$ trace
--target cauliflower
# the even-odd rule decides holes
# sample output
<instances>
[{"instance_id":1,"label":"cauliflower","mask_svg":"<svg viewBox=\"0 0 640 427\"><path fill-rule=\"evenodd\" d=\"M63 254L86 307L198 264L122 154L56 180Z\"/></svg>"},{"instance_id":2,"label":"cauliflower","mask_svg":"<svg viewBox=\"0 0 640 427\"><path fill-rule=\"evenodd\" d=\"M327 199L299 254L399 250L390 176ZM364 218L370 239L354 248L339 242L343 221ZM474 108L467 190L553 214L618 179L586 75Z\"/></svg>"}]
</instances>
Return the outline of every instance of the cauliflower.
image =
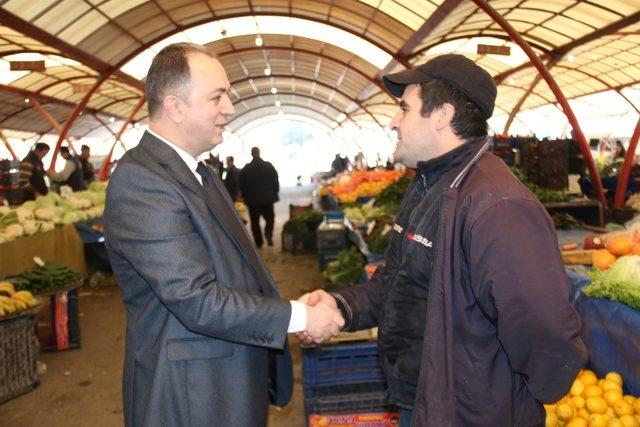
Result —
<instances>
[{"instance_id":1,"label":"cauliflower","mask_svg":"<svg viewBox=\"0 0 640 427\"><path fill-rule=\"evenodd\" d=\"M0 206L0 216L5 215L11 212L11 208L7 206Z\"/></svg>"},{"instance_id":2,"label":"cauliflower","mask_svg":"<svg viewBox=\"0 0 640 427\"><path fill-rule=\"evenodd\" d=\"M32 220L27 220L22 224L23 228L24 234L28 235L32 235L38 233L40 228L40 227L36 221Z\"/></svg>"},{"instance_id":3,"label":"cauliflower","mask_svg":"<svg viewBox=\"0 0 640 427\"><path fill-rule=\"evenodd\" d=\"M34 219L34 216L32 211L28 209L22 208L24 207L20 207L16 209L15 210L15 211L18 217L20 223L24 223L26 220L30 220Z\"/></svg>"},{"instance_id":4,"label":"cauliflower","mask_svg":"<svg viewBox=\"0 0 640 427\"><path fill-rule=\"evenodd\" d=\"M53 208L43 207L42 207L35 210L34 213L35 218L41 220L46 220L48 221L53 220L56 215L56 214Z\"/></svg>"},{"instance_id":5,"label":"cauliflower","mask_svg":"<svg viewBox=\"0 0 640 427\"><path fill-rule=\"evenodd\" d=\"M20 237L24 234L24 230L22 226L18 224L12 224L8 226L3 230L4 235L10 237L8 238L13 239L19 237Z\"/></svg>"},{"instance_id":6,"label":"cauliflower","mask_svg":"<svg viewBox=\"0 0 640 427\"><path fill-rule=\"evenodd\" d=\"M40 226L40 230L41 232L45 232L50 231L55 229L55 224L52 222L40 222L38 223Z\"/></svg>"}]
</instances>

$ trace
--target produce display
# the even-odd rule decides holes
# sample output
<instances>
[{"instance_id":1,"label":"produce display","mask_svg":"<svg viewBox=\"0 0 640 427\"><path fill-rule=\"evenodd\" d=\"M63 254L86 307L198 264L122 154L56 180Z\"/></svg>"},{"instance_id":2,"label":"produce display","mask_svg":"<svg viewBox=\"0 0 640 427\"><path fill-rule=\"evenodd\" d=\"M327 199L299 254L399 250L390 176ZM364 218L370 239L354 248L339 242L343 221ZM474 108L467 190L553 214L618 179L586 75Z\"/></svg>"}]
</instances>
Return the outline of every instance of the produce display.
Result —
<instances>
[{"instance_id":1,"label":"produce display","mask_svg":"<svg viewBox=\"0 0 640 427\"><path fill-rule=\"evenodd\" d=\"M77 281L80 277L78 273L67 267L54 262L46 262L44 265L33 268L21 274L15 282L15 288L19 290L28 290L32 292L45 292L64 288Z\"/></svg>"},{"instance_id":2,"label":"produce display","mask_svg":"<svg viewBox=\"0 0 640 427\"><path fill-rule=\"evenodd\" d=\"M379 219L392 219L397 211L397 206L388 205L374 206L376 198L361 205L355 206L347 206L342 209L346 217L352 224L357 225Z\"/></svg>"},{"instance_id":3,"label":"produce display","mask_svg":"<svg viewBox=\"0 0 640 427\"><path fill-rule=\"evenodd\" d=\"M337 183L328 188L330 192L337 197L340 203L353 203L360 197L375 197L384 189L403 175L403 172L391 171L357 171L340 176Z\"/></svg>"},{"instance_id":4,"label":"produce display","mask_svg":"<svg viewBox=\"0 0 640 427\"><path fill-rule=\"evenodd\" d=\"M302 211L295 214L283 225L283 232L289 234L300 236L314 233L323 219L323 215L321 212L314 210L305 210L307 211Z\"/></svg>"},{"instance_id":5,"label":"produce display","mask_svg":"<svg viewBox=\"0 0 640 427\"><path fill-rule=\"evenodd\" d=\"M623 395L623 379L617 372L609 372L604 378L598 379L595 373L589 370L582 370L574 381L568 394L554 404L545 405L546 415L546 427L562 426L567 427L640 427L640 399L630 395Z\"/></svg>"},{"instance_id":6,"label":"produce display","mask_svg":"<svg viewBox=\"0 0 640 427\"><path fill-rule=\"evenodd\" d=\"M636 255L625 255L617 258L607 250L599 250L594 253L594 267L590 273L591 284L581 290L590 297L605 298L622 303L635 309L640 310L640 256Z\"/></svg>"},{"instance_id":7,"label":"produce display","mask_svg":"<svg viewBox=\"0 0 640 427\"><path fill-rule=\"evenodd\" d=\"M511 169L514 174L542 203L557 202L565 202L569 200L568 196L562 192L548 189L542 187L529 181L520 169L513 167Z\"/></svg>"},{"instance_id":8,"label":"produce display","mask_svg":"<svg viewBox=\"0 0 640 427\"><path fill-rule=\"evenodd\" d=\"M3 281L0 284L0 317L21 312L39 304L38 300L30 291L24 290L16 291L13 284L11 282Z\"/></svg>"},{"instance_id":9,"label":"produce display","mask_svg":"<svg viewBox=\"0 0 640 427\"><path fill-rule=\"evenodd\" d=\"M64 225L102 216L104 208L106 193L106 182L92 182L87 190L73 193L64 197L54 192L50 192L46 196L42 196L34 201L29 201L16 208L12 208L0 206L0 243L7 242L23 236L29 235L52 230L59 225Z\"/></svg>"},{"instance_id":10,"label":"produce display","mask_svg":"<svg viewBox=\"0 0 640 427\"><path fill-rule=\"evenodd\" d=\"M374 206L378 207L387 206L390 211L391 209L394 213L398 211L401 202L407 189L413 180L414 175L412 172L408 172L399 179L381 191L375 200Z\"/></svg>"},{"instance_id":11,"label":"produce display","mask_svg":"<svg viewBox=\"0 0 640 427\"><path fill-rule=\"evenodd\" d=\"M326 269L323 274L332 284L355 284L358 280L364 270L365 260L362 254L354 247L350 247L339 252L336 260L329 262Z\"/></svg>"},{"instance_id":12,"label":"produce display","mask_svg":"<svg viewBox=\"0 0 640 427\"><path fill-rule=\"evenodd\" d=\"M376 231L368 238L367 243L367 247L370 252L376 254L384 254L388 246L390 237L390 233L388 229L383 229L381 228Z\"/></svg>"}]
</instances>

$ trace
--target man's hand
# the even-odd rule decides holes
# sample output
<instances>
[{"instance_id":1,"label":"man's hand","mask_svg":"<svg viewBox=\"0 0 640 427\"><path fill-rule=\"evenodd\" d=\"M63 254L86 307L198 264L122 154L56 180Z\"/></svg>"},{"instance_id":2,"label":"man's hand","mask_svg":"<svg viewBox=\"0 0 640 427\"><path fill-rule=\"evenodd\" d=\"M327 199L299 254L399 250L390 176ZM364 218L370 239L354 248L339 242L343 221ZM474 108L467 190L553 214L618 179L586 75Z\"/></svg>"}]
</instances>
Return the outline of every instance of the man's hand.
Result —
<instances>
[{"instance_id":1,"label":"man's hand","mask_svg":"<svg viewBox=\"0 0 640 427\"><path fill-rule=\"evenodd\" d=\"M339 310L319 301L318 303L312 306L307 305L307 323L305 333L313 342L319 343L327 341L333 337L337 336L344 325L344 320Z\"/></svg>"},{"instance_id":2,"label":"man's hand","mask_svg":"<svg viewBox=\"0 0 640 427\"><path fill-rule=\"evenodd\" d=\"M318 290L313 292L306 294L298 300L307 306L307 329L303 332L297 333L298 338L305 343L309 344L313 342L320 343L329 340L332 336L337 336L344 325L344 321L333 296L322 290ZM333 321L327 323L325 318L324 324L318 321L317 315L327 312L327 308L332 315Z\"/></svg>"}]
</instances>

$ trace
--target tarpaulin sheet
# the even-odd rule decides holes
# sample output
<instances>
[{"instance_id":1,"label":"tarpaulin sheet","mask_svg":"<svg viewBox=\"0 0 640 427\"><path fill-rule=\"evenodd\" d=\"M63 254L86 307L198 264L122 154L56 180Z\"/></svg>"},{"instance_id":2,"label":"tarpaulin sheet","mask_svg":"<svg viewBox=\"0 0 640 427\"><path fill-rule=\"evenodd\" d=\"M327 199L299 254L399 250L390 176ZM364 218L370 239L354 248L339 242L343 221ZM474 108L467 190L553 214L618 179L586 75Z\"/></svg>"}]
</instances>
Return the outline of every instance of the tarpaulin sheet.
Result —
<instances>
[{"instance_id":1,"label":"tarpaulin sheet","mask_svg":"<svg viewBox=\"0 0 640 427\"><path fill-rule=\"evenodd\" d=\"M607 372L614 371L619 373L624 381L624 392L636 396L640 396L640 311L634 309L623 304L606 299L588 297L581 292L581 288L589 284L590 280L586 277L571 271L567 271L571 288L571 294L570 299L582 319L582 331L581 335L589 354L589 367L594 370L599 378L605 376Z\"/></svg>"}]
</instances>

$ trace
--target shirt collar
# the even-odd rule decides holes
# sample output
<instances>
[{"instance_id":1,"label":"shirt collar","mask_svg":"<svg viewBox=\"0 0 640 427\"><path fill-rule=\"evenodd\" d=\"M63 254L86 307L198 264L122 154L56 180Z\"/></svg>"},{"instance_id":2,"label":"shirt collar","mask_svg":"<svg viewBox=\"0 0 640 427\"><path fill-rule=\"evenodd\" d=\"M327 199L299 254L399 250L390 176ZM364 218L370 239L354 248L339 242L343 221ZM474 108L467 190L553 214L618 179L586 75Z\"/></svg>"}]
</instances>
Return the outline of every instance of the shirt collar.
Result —
<instances>
[{"instance_id":1,"label":"shirt collar","mask_svg":"<svg viewBox=\"0 0 640 427\"><path fill-rule=\"evenodd\" d=\"M183 149L177 146L155 132L149 129L146 129L149 133L160 140L165 143L175 151L186 164L191 171L196 174L196 170L198 165L198 160L189 153ZM197 178L200 176L196 175Z\"/></svg>"}]
</instances>

